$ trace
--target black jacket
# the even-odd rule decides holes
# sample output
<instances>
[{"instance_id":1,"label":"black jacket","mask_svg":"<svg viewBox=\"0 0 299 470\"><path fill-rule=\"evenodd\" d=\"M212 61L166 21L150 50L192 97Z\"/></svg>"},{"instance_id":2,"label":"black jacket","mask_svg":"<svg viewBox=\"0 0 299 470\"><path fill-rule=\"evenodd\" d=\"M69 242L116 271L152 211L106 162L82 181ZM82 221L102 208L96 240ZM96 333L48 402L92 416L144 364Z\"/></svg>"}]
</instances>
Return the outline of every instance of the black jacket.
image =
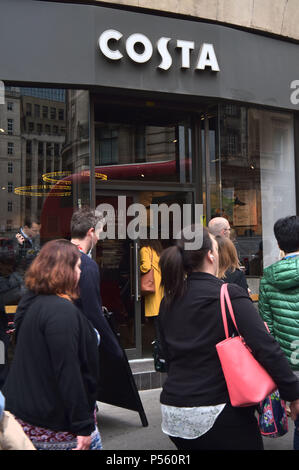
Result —
<instances>
[{"instance_id":1,"label":"black jacket","mask_svg":"<svg viewBox=\"0 0 299 470\"><path fill-rule=\"evenodd\" d=\"M106 354L112 355L118 358L122 358L123 354L122 350L115 335L111 329L102 311L102 302L100 292L100 277L98 265L95 261L89 258L86 254L82 253L81 258L81 274L79 283L80 297L75 303L76 305L98 331L101 337L100 346L100 352L104 350Z\"/></svg>"},{"instance_id":2,"label":"black jacket","mask_svg":"<svg viewBox=\"0 0 299 470\"><path fill-rule=\"evenodd\" d=\"M6 408L17 417L31 424L47 428L56 431L68 431L80 435L89 435L95 428L94 414L98 373L98 362L97 339L93 327L77 308L70 301L54 295L42 295L36 296L29 292L21 300L16 315L16 325L17 341L14 359L7 379L3 388L3 393L6 399Z\"/></svg>"},{"instance_id":3,"label":"black jacket","mask_svg":"<svg viewBox=\"0 0 299 470\"><path fill-rule=\"evenodd\" d=\"M189 407L214 405L224 403L230 403L226 384L216 350L216 344L225 338L220 306L220 289L223 282L210 274L204 273L193 273L188 277L186 294L181 298L176 300L170 309L166 311L163 299L158 317L162 339L162 343L168 364L169 370L161 395L161 403L179 407ZM291 401L299 398L299 381L291 370L287 360L276 341L267 331L263 322L245 290L234 284L230 284L228 288L238 327L241 334L259 362L265 367L278 385L282 398ZM234 332L230 321L230 333Z\"/></svg>"},{"instance_id":4,"label":"black jacket","mask_svg":"<svg viewBox=\"0 0 299 470\"><path fill-rule=\"evenodd\" d=\"M246 277L243 271L239 269L234 270L236 271L231 271L230 269L226 271L225 276L222 280L226 283L232 283L236 284L245 289L248 294L248 286L247 282Z\"/></svg>"}]
</instances>

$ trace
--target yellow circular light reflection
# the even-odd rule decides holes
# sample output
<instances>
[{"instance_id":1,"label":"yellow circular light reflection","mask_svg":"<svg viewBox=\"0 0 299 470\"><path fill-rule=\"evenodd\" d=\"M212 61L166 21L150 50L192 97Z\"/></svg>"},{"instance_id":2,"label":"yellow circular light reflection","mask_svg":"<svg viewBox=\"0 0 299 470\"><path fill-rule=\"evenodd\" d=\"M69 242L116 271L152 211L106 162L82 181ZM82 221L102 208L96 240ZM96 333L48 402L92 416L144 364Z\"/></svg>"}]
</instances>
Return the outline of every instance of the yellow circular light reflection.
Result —
<instances>
[{"instance_id":1,"label":"yellow circular light reflection","mask_svg":"<svg viewBox=\"0 0 299 470\"><path fill-rule=\"evenodd\" d=\"M63 179L74 174L70 171L58 171L56 172L51 172L43 174L42 177L43 181L52 183L57 184L63 183L64 184L71 185L73 181L70 181ZM95 172L95 178L103 180L107 180L108 178L109 177L105 174L97 172ZM82 176L90 176L90 172L91 171L87 170L83 171L79 174Z\"/></svg>"},{"instance_id":2,"label":"yellow circular light reflection","mask_svg":"<svg viewBox=\"0 0 299 470\"><path fill-rule=\"evenodd\" d=\"M70 196L71 194L70 188L67 186L62 187L62 186L58 187L59 191L55 191L55 188L56 189L54 185L50 185L44 184L46 185L34 185L28 186L18 187L14 189L14 193L18 195L24 195L38 197L43 197L48 196L55 197ZM69 191L61 191L61 189L65 189ZM51 190L52 190L52 192L44 192ZM43 192L39 191L41 190L45 190Z\"/></svg>"}]
</instances>

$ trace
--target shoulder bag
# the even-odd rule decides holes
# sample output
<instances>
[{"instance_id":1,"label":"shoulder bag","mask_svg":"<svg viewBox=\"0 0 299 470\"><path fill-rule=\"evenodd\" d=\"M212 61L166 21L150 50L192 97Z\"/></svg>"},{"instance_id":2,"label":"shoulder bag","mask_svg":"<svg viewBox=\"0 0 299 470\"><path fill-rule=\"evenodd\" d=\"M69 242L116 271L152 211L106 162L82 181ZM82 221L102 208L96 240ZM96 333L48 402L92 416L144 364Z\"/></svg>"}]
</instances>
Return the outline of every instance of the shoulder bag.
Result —
<instances>
[{"instance_id":1,"label":"shoulder bag","mask_svg":"<svg viewBox=\"0 0 299 470\"><path fill-rule=\"evenodd\" d=\"M152 265L153 257L153 252L151 248L151 269L146 273L141 275L141 283L140 287L141 291L141 295L145 296L146 295L155 293L155 286L154 273L154 269Z\"/></svg>"},{"instance_id":2,"label":"shoulder bag","mask_svg":"<svg viewBox=\"0 0 299 470\"><path fill-rule=\"evenodd\" d=\"M221 288L220 299L222 317L226 339L220 342L216 346L217 352L220 360L230 399L232 406L239 407L253 406L258 404L274 391L278 388L269 374L253 356L251 351L239 333L235 318L228 291L228 284L224 284ZM229 337L225 303L226 303L233 323L239 336Z\"/></svg>"}]
</instances>

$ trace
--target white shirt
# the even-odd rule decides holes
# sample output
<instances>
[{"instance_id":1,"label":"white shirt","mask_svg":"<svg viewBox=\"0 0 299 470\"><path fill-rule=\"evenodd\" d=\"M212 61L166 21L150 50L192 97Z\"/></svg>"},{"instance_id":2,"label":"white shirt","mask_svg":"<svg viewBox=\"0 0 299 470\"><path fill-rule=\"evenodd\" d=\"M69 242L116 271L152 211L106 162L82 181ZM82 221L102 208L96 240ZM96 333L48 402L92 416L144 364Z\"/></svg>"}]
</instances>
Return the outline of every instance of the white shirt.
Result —
<instances>
[{"instance_id":1,"label":"white shirt","mask_svg":"<svg viewBox=\"0 0 299 470\"><path fill-rule=\"evenodd\" d=\"M164 433L173 437L177 437L185 439L196 439L209 431L213 426L217 418L224 408L226 404L221 404L213 406L189 407L176 407L161 404L162 420L162 430Z\"/></svg>"}]
</instances>

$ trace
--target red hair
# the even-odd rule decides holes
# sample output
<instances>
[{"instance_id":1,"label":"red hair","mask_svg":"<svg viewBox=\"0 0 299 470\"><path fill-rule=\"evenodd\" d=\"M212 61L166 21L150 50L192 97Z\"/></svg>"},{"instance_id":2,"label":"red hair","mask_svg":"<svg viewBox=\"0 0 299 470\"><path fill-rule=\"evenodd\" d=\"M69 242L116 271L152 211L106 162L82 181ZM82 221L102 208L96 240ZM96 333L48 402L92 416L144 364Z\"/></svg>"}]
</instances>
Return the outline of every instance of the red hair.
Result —
<instances>
[{"instance_id":1,"label":"red hair","mask_svg":"<svg viewBox=\"0 0 299 470\"><path fill-rule=\"evenodd\" d=\"M78 294L77 281L75 273L75 267L80 257L80 252L72 243L67 240L62 239L51 241L45 244L38 255L34 260L27 271L25 277L25 284L27 288L37 294L51 295L64 294L68 295L73 298L77 298Z\"/></svg>"}]
</instances>

